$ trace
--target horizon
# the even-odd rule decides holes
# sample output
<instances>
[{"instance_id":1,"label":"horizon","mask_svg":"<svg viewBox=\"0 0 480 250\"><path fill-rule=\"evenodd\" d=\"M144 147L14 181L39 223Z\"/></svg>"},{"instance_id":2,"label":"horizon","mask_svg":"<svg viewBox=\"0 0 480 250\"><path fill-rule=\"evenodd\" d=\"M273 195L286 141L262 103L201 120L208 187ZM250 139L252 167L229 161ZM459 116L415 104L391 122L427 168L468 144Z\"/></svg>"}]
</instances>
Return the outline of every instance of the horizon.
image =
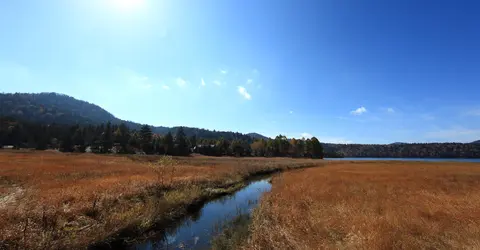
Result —
<instances>
[{"instance_id":1,"label":"horizon","mask_svg":"<svg viewBox=\"0 0 480 250\"><path fill-rule=\"evenodd\" d=\"M136 123L142 125L147 125L150 127L163 127L171 129L174 128L191 128L207 130L219 132L236 133L240 133L246 135L254 134L271 139L275 139L276 136L287 136L285 135L279 134L272 137L269 137L259 133L255 132L243 132L231 130L215 130L207 128L197 127L179 126L167 127L160 125L143 124L130 120L126 119L122 119L118 117L114 117L121 120L124 122L131 122ZM476 143L480 142L480 140L474 140L476 141L464 142L457 142L453 141L443 142L421 142L417 141L409 142L402 142L378 143L346 143L326 142L320 141L320 143L327 144L333 144L356 145L381 145L404 144L443 144L441 143L452 144L458 143L467 144ZM85 100L80 100L68 95L62 93L52 92L25 93L18 92L14 93L9 93L1 92L0 94L53 94L71 97L79 101L83 101ZM307 137L303 136L301 137L286 137L289 139L305 140L314 137L318 138L314 135L307 135ZM98 107L103 108L93 103L89 103ZM106 112L110 113L107 109Z\"/></svg>"},{"instance_id":2,"label":"horizon","mask_svg":"<svg viewBox=\"0 0 480 250\"><path fill-rule=\"evenodd\" d=\"M480 104L477 96L480 91L480 35L477 31L480 19L476 12L480 4L475 2L431 1L388 1L337 2L331 1L263 1L221 2L210 0L194 3L185 1L122 0L50 1L30 0L27 5L14 1L0 2L0 30L6 39L0 40L0 79L3 83L1 91L26 93L53 92L67 95L99 106L120 119L155 126L181 126L259 134L273 138L279 134L295 138L315 136L323 143L370 144L454 142L469 143L480 139Z\"/></svg>"}]
</instances>

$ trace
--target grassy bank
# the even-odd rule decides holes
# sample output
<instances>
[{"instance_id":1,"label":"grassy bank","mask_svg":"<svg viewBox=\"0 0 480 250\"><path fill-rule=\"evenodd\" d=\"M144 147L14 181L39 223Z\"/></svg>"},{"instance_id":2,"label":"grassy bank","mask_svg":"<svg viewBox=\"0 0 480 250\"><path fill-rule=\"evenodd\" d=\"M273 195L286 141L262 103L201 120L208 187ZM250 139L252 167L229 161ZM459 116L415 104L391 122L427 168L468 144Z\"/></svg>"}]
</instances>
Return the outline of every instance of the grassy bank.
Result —
<instances>
[{"instance_id":1,"label":"grassy bank","mask_svg":"<svg viewBox=\"0 0 480 250\"><path fill-rule=\"evenodd\" d=\"M480 163L433 163L411 162L328 162L326 167L306 169L284 173L274 179L272 191L264 196L258 208L253 215L250 239L243 249L480 249Z\"/></svg>"},{"instance_id":2,"label":"grassy bank","mask_svg":"<svg viewBox=\"0 0 480 250\"><path fill-rule=\"evenodd\" d=\"M49 248L83 248L93 243L140 234L153 226L183 215L190 206L220 194L231 192L239 188L244 180L254 175L290 169L322 165L324 161L303 159L267 158L231 158L193 157L167 158L155 156L114 156L83 154L79 155L50 152L16 152L0 151L0 248L44 249Z\"/></svg>"}]
</instances>

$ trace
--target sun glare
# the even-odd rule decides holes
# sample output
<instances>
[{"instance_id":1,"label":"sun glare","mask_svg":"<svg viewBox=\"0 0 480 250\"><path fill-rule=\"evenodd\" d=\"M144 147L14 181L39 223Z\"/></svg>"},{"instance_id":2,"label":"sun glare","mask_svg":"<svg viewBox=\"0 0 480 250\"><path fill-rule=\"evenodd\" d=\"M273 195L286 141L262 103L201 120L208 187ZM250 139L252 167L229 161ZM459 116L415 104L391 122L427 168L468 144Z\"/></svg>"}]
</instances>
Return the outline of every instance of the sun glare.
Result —
<instances>
[{"instance_id":1,"label":"sun glare","mask_svg":"<svg viewBox=\"0 0 480 250\"><path fill-rule=\"evenodd\" d=\"M144 4L144 0L110 0L111 3L114 7L119 9L125 11L136 9L140 7Z\"/></svg>"}]
</instances>

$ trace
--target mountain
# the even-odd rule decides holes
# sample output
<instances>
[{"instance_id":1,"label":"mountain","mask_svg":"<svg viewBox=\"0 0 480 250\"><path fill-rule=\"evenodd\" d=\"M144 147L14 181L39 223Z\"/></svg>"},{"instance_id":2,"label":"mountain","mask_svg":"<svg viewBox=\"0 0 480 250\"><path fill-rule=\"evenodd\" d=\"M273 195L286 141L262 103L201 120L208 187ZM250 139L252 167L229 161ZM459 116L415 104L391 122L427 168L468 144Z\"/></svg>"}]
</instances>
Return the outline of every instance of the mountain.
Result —
<instances>
[{"instance_id":1,"label":"mountain","mask_svg":"<svg viewBox=\"0 0 480 250\"><path fill-rule=\"evenodd\" d=\"M260 134L256 133L248 133L247 135L255 139L263 139L265 140L270 139L270 138Z\"/></svg>"},{"instance_id":2,"label":"mountain","mask_svg":"<svg viewBox=\"0 0 480 250\"><path fill-rule=\"evenodd\" d=\"M0 93L0 117L9 117L21 120L35 123L50 124L54 123L61 124L73 124L86 125L90 124L95 125L110 122L114 124L125 123L129 128L139 130L142 124L137 123L130 121L121 120L102 108L94 104L85 101L79 100L67 95L55 93ZM183 127L186 135L191 136L195 135L200 138L215 139L222 137L229 140L238 139L242 139L250 141L258 137L265 137L254 132L255 136L232 132L214 131L199 128ZM160 126L152 126L152 132L160 134L165 134L169 132L175 133L179 127L172 128Z\"/></svg>"},{"instance_id":3,"label":"mountain","mask_svg":"<svg viewBox=\"0 0 480 250\"><path fill-rule=\"evenodd\" d=\"M480 144L480 140L475 141L471 142L473 144Z\"/></svg>"}]
</instances>

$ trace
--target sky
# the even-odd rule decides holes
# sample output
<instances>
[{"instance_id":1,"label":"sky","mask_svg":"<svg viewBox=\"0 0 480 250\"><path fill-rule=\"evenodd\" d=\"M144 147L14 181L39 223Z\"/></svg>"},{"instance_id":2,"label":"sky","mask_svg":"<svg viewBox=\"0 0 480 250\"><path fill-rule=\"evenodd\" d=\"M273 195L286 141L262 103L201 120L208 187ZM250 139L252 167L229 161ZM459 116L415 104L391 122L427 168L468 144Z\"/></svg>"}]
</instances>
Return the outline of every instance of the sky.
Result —
<instances>
[{"instance_id":1,"label":"sky","mask_svg":"<svg viewBox=\"0 0 480 250\"><path fill-rule=\"evenodd\" d=\"M245 0L239 1L201 0L2 0L0 4L0 92L58 92L99 105L119 118L159 126L187 126L246 133L255 132L271 137L281 134L297 138L315 136L322 142L349 143L436 142L468 142L480 139L480 5L479 1L405 0L378 1L334 0Z\"/></svg>"}]
</instances>

